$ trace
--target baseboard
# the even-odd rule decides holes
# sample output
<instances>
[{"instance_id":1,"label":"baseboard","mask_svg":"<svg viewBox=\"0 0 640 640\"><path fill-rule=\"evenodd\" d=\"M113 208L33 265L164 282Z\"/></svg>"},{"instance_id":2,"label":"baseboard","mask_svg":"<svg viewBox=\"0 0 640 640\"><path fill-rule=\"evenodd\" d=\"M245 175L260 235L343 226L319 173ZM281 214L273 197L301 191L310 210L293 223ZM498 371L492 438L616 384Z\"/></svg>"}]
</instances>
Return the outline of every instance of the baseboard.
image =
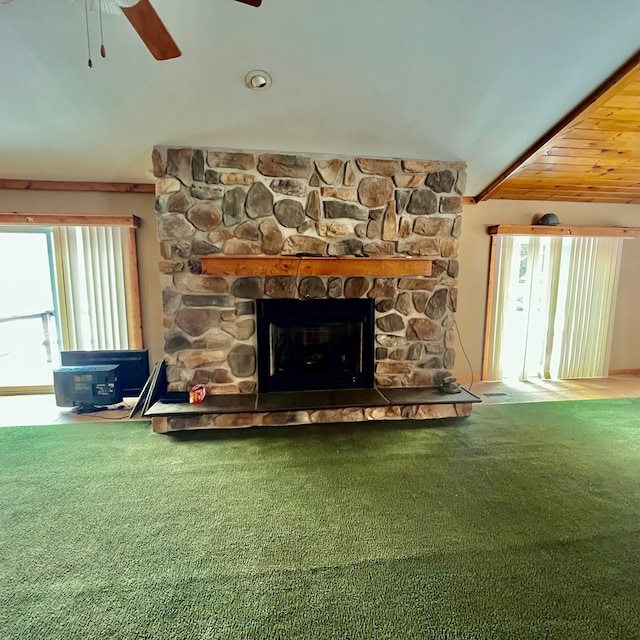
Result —
<instances>
[{"instance_id":1,"label":"baseboard","mask_svg":"<svg viewBox=\"0 0 640 640\"><path fill-rule=\"evenodd\" d=\"M631 368L627 369L611 369L608 374L609 376L628 375L640 375L640 369L636 368Z\"/></svg>"}]
</instances>

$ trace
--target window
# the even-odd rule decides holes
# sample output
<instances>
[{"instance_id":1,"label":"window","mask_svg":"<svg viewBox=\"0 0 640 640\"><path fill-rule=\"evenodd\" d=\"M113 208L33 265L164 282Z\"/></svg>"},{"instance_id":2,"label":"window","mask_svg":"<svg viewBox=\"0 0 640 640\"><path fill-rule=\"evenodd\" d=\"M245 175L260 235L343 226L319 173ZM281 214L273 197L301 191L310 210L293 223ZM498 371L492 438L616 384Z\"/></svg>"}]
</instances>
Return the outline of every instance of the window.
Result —
<instances>
[{"instance_id":1,"label":"window","mask_svg":"<svg viewBox=\"0 0 640 640\"><path fill-rule=\"evenodd\" d=\"M492 252L493 287L489 294L490 298L483 379L517 378L524 380L530 377L555 378L601 377L607 376L622 242L622 238L608 237L555 237L495 235Z\"/></svg>"},{"instance_id":2,"label":"window","mask_svg":"<svg viewBox=\"0 0 640 640\"><path fill-rule=\"evenodd\" d=\"M135 235L136 218L132 216L95 216L96 224L88 224L87 217L42 215L0 214L0 223L9 221L15 224L0 227L0 393L35 393L52 391L52 370L59 365L60 349L133 349L142 347Z\"/></svg>"}]
</instances>

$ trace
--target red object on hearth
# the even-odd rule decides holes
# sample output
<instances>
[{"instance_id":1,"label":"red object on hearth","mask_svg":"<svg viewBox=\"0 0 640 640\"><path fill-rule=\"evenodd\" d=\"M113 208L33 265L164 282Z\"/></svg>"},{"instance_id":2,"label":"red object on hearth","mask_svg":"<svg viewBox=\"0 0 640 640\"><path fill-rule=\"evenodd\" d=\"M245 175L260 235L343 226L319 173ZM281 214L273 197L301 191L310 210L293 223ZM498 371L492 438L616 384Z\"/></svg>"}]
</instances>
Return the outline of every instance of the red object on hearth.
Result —
<instances>
[{"instance_id":1,"label":"red object on hearth","mask_svg":"<svg viewBox=\"0 0 640 640\"><path fill-rule=\"evenodd\" d=\"M189 392L189 402L192 403L198 404L202 403L205 397L206 393L206 388L204 384L197 384L192 387Z\"/></svg>"}]
</instances>

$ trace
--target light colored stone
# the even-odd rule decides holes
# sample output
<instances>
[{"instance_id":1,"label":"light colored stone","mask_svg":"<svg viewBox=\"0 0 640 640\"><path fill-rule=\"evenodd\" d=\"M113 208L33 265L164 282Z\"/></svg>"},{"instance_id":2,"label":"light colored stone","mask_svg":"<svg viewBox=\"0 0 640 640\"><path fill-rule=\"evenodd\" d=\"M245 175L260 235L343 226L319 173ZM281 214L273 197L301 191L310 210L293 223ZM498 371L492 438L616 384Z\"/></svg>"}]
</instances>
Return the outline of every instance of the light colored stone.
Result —
<instances>
[{"instance_id":1,"label":"light colored stone","mask_svg":"<svg viewBox=\"0 0 640 640\"><path fill-rule=\"evenodd\" d=\"M348 160L345 165L343 184L346 186L355 186L357 183L357 179L355 169L351 160Z\"/></svg>"},{"instance_id":2,"label":"light colored stone","mask_svg":"<svg viewBox=\"0 0 640 640\"><path fill-rule=\"evenodd\" d=\"M228 173L221 173L219 176L220 183L226 185L250 185L254 183L255 177L254 175L246 173L234 172Z\"/></svg>"},{"instance_id":3,"label":"light colored stone","mask_svg":"<svg viewBox=\"0 0 640 640\"><path fill-rule=\"evenodd\" d=\"M310 414L310 419L312 423L326 423L328 424L336 422L360 422L364 420L364 413L362 408L345 408L343 409L331 409L311 411Z\"/></svg>"},{"instance_id":4,"label":"light colored stone","mask_svg":"<svg viewBox=\"0 0 640 640\"><path fill-rule=\"evenodd\" d=\"M308 178L311 173L312 167L310 158L305 156L266 153L259 156L258 165L258 171L265 176L274 177Z\"/></svg>"},{"instance_id":5,"label":"light colored stone","mask_svg":"<svg viewBox=\"0 0 640 640\"><path fill-rule=\"evenodd\" d=\"M211 167L231 168L235 169L248 170L255 166L255 159L253 155L254 154L238 152L214 151L209 151L207 154L207 164Z\"/></svg>"},{"instance_id":6,"label":"light colored stone","mask_svg":"<svg viewBox=\"0 0 640 640\"><path fill-rule=\"evenodd\" d=\"M412 298L410 292L404 291L398 295L396 299L395 308L401 313L406 316L410 315L413 311Z\"/></svg>"},{"instance_id":7,"label":"light colored stone","mask_svg":"<svg viewBox=\"0 0 640 640\"><path fill-rule=\"evenodd\" d=\"M410 236L412 232L412 220L406 216L402 216L399 220L399 224L398 237L401 238L406 238Z\"/></svg>"},{"instance_id":8,"label":"light colored stone","mask_svg":"<svg viewBox=\"0 0 640 640\"><path fill-rule=\"evenodd\" d=\"M366 207L371 208L381 207L387 203L392 199L394 192L393 182L389 178L379 177L368 177L361 180L358 186L358 196L360 203Z\"/></svg>"},{"instance_id":9,"label":"light colored stone","mask_svg":"<svg viewBox=\"0 0 640 640\"><path fill-rule=\"evenodd\" d=\"M462 230L462 223L463 219L462 216L457 216L454 221L452 231L452 236L456 238L459 238L461 234Z\"/></svg>"},{"instance_id":10,"label":"light colored stone","mask_svg":"<svg viewBox=\"0 0 640 640\"><path fill-rule=\"evenodd\" d=\"M316 221L320 219L321 211L321 202L319 192L313 189L308 195L306 204L305 209L305 214L310 218Z\"/></svg>"},{"instance_id":11,"label":"light colored stone","mask_svg":"<svg viewBox=\"0 0 640 640\"><path fill-rule=\"evenodd\" d=\"M353 230L351 226L343 223L321 221L316 223L316 230L318 235L322 237L332 237L334 238L347 236L353 233Z\"/></svg>"},{"instance_id":12,"label":"light colored stone","mask_svg":"<svg viewBox=\"0 0 640 640\"><path fill-rule=\"evenodd\" d=\"M438 419L454 417L459 417L460 415L456 409L456 404L432 404L430 405L420 405L415 415L415 419Z\"/></svg>"},{"instance_id":13,"label":"light colored stone","mask_svg":"<svg viewBox=\"0 0 640 640\"><path fill-rule=\"evenodd\" d=\"M200 231L210 232L219 227L222 223L222 212L216 204L212 203L198 203L190 207L187 213L187 219Z\"/></svg>"},{"instance_id":14,"label":"light colored stone","mask_svg":"<svg viewBox=\"0 0 640 640\"><path fill-rule=\"evenodd\" d=\"M316 169L321 178L326 184L333 185L338 177L341 173L344 165L344 161L339 159L331 159L327 160L316 160L315 163Z\"/></svg>"},{"instance_id":15,"label":"light colored stone","mask_svg":"<svg viewBox=\"0 0 640 640\"><path fill-rule=\"evenodd\" d=\"M158 264L159 266L159 271L164 274L168 274L181 272L184 268L184 262L181 260L160 260Z\"/></svg>"},{"instance_id":16,"label":"light colored stone","mask_svg":"<svg viewBox=\"0 0 640 640\"><path fill-rule=\"evenodd\" d=\"M327 243L320 239L309 236L296 235L286 238L281 252L285 255L290 255L298 253L308 253L326 255Z\"/></svg>"},{"instance_id":17,"label":"light colored stone","mask_svg":"<svg viewBox=\"0 0 640 640\"><path fill-rule=\"evenodd\" d=\"M238 238L233 238L225 242L223 249L223 253L226 255L261 255L261 248L260 244L246 240L236 239Z\"/></svg>"},{"instance_id":18,"label":"light colored stone","mask_svg":"<svg viewBox=\"0 0 640 640\"><path fill-rule=\"evenodd\" d=\"M367 295L371 298L395 298L397 292L396 291L395 280L392 278L375 278L373 286Z\"/></svg>"},{"instance_id":19,"label":"light colored stone","mask_svg":"<svg viewBox=\"0 0 640 640\"><path fill-rule=\"evenodd\" d=\"M417 188L423 186L425 178L425 174L399 174L394 176L394 182L396 187L408 189L409 188Z\"/></svg>"},{"instance_id":20,"label":"light colored stone","mask_svg":"<svg viewBox=\"0 0 640 640\"><path fill-rule=\"evenodd\" d=\"M225 278L217 276L213 276L189 274L182 274L175 278L175 283L178 288L195 292L225 294L229 292L229 285Z\"/></svg>"},{"instance_id":21,"label":"light colored stone","mask_svg":"<svg viewBox=\"0 0 640 640\"><path fill-rule=\"evenodd\" d=\"M156 180L155 189L155 193L156 197L166 194L174 193L180 191L181 185L180 181L176 178L169 176L165 176Z\"/></svg>"},{"instance_id":22,"label":"light colored stone","mask_svg":"<svg viewBox=\"0 0 640 640\"><path fill-rule=\"evenodd\" d=\"M260 223L259 228L262 235L262 252L268 255L277 255L282 248L284 241L284 237L280 228L276 221L271 218L267 218Z\"/></svg>"},{"instance_id":23,"label":"light colored stone","mask_svg":"<svg viewBox=\"0 0 640 640\"><path fill-rule=\"evenodd\" d=\"M450 236L453 225L453 220L446 218L432 216L416 218L413 227L413 232L423 236Z\"/></svg>"},{"instance_id":24,"label":"light colored stone","mask_svg":"<svg viewBox=\"0 0 640 640\"><path fill-rule=\"evenodd\" d=\"M382 346L391 348L407 346L409 343L405 337L395 335L377 334L376 337L376 342Z\"/></svg>"},{"instance_id":25,"label":"light colored stone","mask_svg":"<svg viewBox=\"0 0 640 640\"><path fill-rule=\"evenodd\" d=\"M364 245L363 250L368 255L393 255L395 252L395 243L388 241L379 241Z\"/></svg>"},{"instance_id":26,"label":"light colored stone","mask_svg":"<svg viewBox=\"0 0 640 640\"><path fill-rule=\"evenodd\" d=\"M222 322L220 328L225 332L239 340L246 340L252 336L255 332L255 324L253 319L246 319L241 321L229 322Z\"/></svg>"},{"instance_id":27,"label":"light colored stone","mask_svg":"<svg viewBox=\"0 0 640 640\"><path fill-rule=\"evenodd\" d=\"M226 228L220 228L208 234L209 240L214 243L223 243L227 240L233 237L233 232Z\"/></svg>"},{"instance_id":28,"label":"light colored stone","mask_svg":"<svg viewBox=\"0 0 640 640\"><path fill-rule=\"evenodd\" d=\"M427 239L411 241L403 240L398 242L398 252L416 256L440 256L441 252L440 245L437 239L431 238L425 238Z\"/></svg>"},{"instance_id":29,"label":"light colored stone","mask_svg":"<svg viewBox=\"0 0 640 640\"><path fill-rule=\"evenodd\" d=\"M383 219L382 228L382 239L386 241L394 241L398 239L397 219L396 210L396 204L394 200L391 200L387 206Z\"/></svg>"},{"instance_id":30,"label":"light colored stone","mask_svg":"<svg viewBox=\"0 0 640 640\"><path fill-rule=\"evenodd\" d=\"M379 176L390 177L394 175L399 169L400 167L399 160L370 158L360 158L356 158L356 163L361 172L367 174Z\"/></svg>"},{"instance_id":31,"label":"light colored stone","mask_svg":"<svg viewBox=\"0 0 640 640\"><path fill-rule=\"evenodd\" d=\"M443 257L449 257L454 258L458 256L459 248L459 241L454 238L444 238L440 240L440 252Z\"/></svg>"},{"instance_id":32,"label":"light colored stone","mask_svg":"<svg viewBox=\"0 0 640 640\"><path fill-rule=\"evenodd\" d=\"M232 428L245 427L260 426L262 414L256 413L233 413L216 415L214 419L214 424L216 428Z\"/></svg>"},{"instance_id":33,"label":"light colored stone","mask_svg":"<svg viewBox=\"0 0 640 640\"><path fill-rule=\"evenodd\" d=\"M364 409L365 419L370 420L379 420L400 419L402 418L401 407L397 406L389 406L385 407L368 407Z\"/></svg>"},{"instance_id":34,"label":"light colored stone","mask_svg":"<svg viewBox=\"0 0 640 640\"><path fill-rule=\"evenodd\" d=\"M408 160L407 160L402 160L402 166L404 171L410 173L425 173L431 171L437 170L441 167L441 163L437 161Z\"/></svg>"},{"instance_id":35,"label":"light colored stone","mask_svg":"<svg viewBox=\"0 0 640 640\"><path fill-rule=\"evenodd\" d=\"M462 211L462 198L459 196L443 196L440 200L440 212L444 214L461 213Z\"/></svg>"},{"instance_id":36,"label":"light colored stone","mask_svg":"<svg viewBox=\"0 0 640 640\"><path fill-rule=\"evenodd\" d=\"M456 183L454 188L457 193L461 195L465 194L467 182L467 171L463 169L459 169L457 173Z\"/></svg>"},{"instance_id":37,"label":"light colored stone","mask_svg":"<svg viewBox=\"0 0 640 640\"><path fill-rule=\"evenodd\" d=\"M194 369L224 362L227 358L229 351L225 349L226 350L208 350L184 351L178 355L178 361L189 369Z\"/></svg>"},{"instance_id":38,"label":"light colored stone","mask_svg":"<svg viewBox=\"0 0 640 640\"><path fill-rule=\"evenodd\" d=\"M409 321L406 335L409 340L413 340L436 341L441 339L442 335L442 327L428 318L410 318Z\"/></svg>"},{"instance_id":39,"label":"light colored stone","mask_svg":"<svg viewBox=\"0 0 640 640\"><path fill-rule=\"evenodd\" d=\"M216 186L212 186L208 184L193 184L190 188L190 193L192 197L202 200L217 200L223 198L223 188Z\"/></svg>"},{"instance_id":40,"label":"light colored stone","mask_svg":"<svg viewBox=\"0 0 640 640\"><path fill-rule=\"evenodd\" d=\"M321 187L321 194L323 198L333 198L350 202L357 202L358 200L357 190L353 187Z\"/></svg>"}]
</instances>

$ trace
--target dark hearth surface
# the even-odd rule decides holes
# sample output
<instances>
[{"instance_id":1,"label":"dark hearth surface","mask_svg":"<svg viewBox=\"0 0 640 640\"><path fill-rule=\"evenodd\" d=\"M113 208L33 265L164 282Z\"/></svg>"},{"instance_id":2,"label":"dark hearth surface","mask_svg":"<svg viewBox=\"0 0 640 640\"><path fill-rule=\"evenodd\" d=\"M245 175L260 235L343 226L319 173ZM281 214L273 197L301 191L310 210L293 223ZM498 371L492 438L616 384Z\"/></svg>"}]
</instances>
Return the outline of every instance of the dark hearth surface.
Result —
<instances>
[{"instance_id":1,"label":"dark hearth surface","mask_svg":"<svg viewBox=\"0 0 640 640\"><path fill-rule=\"evenodd\" d=\"M441 392L436 386L427 388L384 388L328 390L293 392L277 392L257 394L208 395L201 404L155 402L144 415L150 417L157 417L175 415L188 415L283 411L345 408L350 407L369 407L399 405L477 403L482 401L479 397L464 389L459 393L451 394Z\"/></svg>"}]
</instances>

